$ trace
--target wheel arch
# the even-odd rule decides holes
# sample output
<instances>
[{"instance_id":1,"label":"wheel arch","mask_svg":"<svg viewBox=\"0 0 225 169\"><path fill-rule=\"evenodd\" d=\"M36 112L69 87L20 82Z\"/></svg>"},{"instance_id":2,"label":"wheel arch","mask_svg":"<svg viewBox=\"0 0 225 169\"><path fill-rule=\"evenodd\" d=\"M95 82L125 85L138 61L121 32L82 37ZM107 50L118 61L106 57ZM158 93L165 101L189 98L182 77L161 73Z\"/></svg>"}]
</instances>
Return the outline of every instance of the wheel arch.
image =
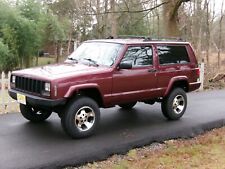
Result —
<instances>
[{"instance_id":1,"label":"wheel arch","mask_svg":"<svg viewBox=\"0 0 225 169\"><path fill-rule=\"evenodd\" d=\"M100 108L101 107L104 105L102 94L101 94L99 86L96 84L85 84L83 85L79 85L70 87L70 89L69 89L64 97L69 99L72 98L73 98L78 95L83 96L85 96L91 98L96 101Z\"/></svg>"},{"instance_id":2,"label":"wheel arch","mask_svg":"<svg viewBox=\"0 0 225 169\"><path fill-rule=\"evenodd\" d=\"M180 77L175 77L171 79L168 86L166 91L164 95L164 97L168 95L173 89L178 87L184 89L185 92L189 92L189 87L188 78L185 76L178 76Z\"/></svg>"}]
</instances>

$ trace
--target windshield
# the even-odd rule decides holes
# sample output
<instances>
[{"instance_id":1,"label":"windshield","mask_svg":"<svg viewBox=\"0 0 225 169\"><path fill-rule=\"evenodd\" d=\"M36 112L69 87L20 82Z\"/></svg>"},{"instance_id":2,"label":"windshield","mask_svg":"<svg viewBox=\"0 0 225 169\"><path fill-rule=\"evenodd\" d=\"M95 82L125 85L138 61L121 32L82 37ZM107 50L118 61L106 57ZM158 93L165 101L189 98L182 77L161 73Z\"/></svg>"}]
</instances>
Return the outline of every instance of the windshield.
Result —
<instances>
[{"instance_id":1,"label":"windshield","mask_svg":"<svg viewBox=\"0 0 225 169\"><path fill-rule=\"evenodd\" d=\"M121 44L108 43L100 42L88 42L84 43L75 50L68 58L68 60L73 60L77 62L79 62L91 64L98 66L98 65L111 66L114 64L120 50L122 46Z\"/></svg>"}]
</instances>

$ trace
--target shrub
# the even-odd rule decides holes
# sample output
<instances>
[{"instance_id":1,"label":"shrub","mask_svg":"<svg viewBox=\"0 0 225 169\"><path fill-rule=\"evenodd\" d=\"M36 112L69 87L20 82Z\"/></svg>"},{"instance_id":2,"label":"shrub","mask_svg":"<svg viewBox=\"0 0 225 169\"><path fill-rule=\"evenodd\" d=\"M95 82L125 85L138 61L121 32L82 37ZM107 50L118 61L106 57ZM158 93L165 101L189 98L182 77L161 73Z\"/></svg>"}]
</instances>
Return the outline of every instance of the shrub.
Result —
<instances>
[{"instance_id":1,"label":"shrub","mask_svg":"<svg viewBox=\"0 0 225 169\"><path fill-rule=\"evenodd\" d=\"M0 71L10 71L16 68L18 64L18 60L16 56L15 56L9 51L8 46L3 43L2 42L1 40L0 43Z\"/></svg>"}]
</instances>

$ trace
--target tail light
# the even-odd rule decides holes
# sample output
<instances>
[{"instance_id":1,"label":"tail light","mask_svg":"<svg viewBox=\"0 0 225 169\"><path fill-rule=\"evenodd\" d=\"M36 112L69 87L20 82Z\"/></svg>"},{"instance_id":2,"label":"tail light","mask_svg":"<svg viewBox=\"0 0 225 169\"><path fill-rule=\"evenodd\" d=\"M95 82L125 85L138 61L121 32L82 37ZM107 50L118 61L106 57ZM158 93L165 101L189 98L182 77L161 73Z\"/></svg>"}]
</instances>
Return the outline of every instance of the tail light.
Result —
<instances>
[{"instance_id":1,"label":"tail light","mask_svg":"<svg viewBox=\"0 0 225 169\"><path fill-rule=\"evenodd\" d=\"M197 76L200 77L200 68L197 68L196 71Z\"/></svg>"}]
</instances>

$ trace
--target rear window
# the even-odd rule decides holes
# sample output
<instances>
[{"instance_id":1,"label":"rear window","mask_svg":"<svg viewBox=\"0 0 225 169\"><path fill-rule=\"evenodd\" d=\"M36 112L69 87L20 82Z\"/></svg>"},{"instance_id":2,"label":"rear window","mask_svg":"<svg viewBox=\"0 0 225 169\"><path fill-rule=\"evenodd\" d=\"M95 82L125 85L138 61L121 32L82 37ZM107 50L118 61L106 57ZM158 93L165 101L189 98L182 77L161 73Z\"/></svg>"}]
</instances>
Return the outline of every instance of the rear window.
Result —
<instances>
[{"instance_id":1,"label":"rear window","mask_svg":"<svg viewBox=\"0 0 225 169\"><path fill-rule=\"evenodd\" d=\"M185 64L190 62L190 60L185 46L167 46L163 45L161 46L157 46L158 54L159 58L159 62L161 65L170 64Z\"/></svg>"}]
</instances>

